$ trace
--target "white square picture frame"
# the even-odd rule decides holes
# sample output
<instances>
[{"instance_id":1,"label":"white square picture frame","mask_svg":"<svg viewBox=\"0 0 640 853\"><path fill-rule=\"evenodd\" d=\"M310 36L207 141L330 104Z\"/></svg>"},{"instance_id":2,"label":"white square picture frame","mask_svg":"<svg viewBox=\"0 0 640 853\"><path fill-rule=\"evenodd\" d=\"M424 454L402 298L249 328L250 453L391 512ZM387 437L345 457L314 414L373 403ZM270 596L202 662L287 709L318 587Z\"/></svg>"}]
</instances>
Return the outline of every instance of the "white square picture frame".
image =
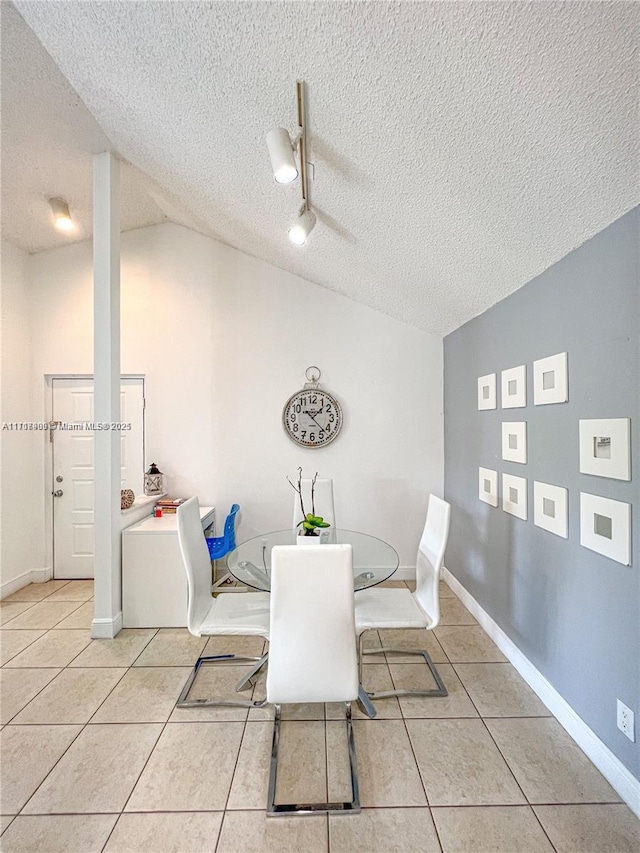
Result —
<instances>
[{"instance_id":1,"label":"white square picture frame","mask_svg":"<svg viewBox=\"0 0 640 853\"><path fill-rule=\"evenodd\" d=\"M501 372L501 405L503 409L526 407L526 365L521 365Z\"/></svg>"},{"instance_id":2,"label":"white square picture frame","mask_svg":"<svg viewBox=\"0 0 640 853\"><path fill-rule=\"evenodd\" d=\"M502 422L502 460L523 464L527 464L527 421L519 422Z\"/></svg>"},{"instance_id":3,"label":"white square picture frame","mask_svg":"<svg viewBox=\"0 0 640 853\"><path fill-rule=\"evenodd\" d=\"M478 485L479 489L479 500L480 500L494 507L498 507L498 472L494 470L479 467L479 481Z\"/></svg>"},{"instance_id":4,"label":"white square picture frame","mask_svg":"<svg viewBox=\"0 0 640 853\"><path fill-rule=\"evenodd\" d=\"M630 418L615 418L613 419L586 419L579 422L580 473L628 481L631 477L630 454Z\"/></svg>"},{"instance_id":5,"label":"white square picture frame","mask_svg":"<svg viewBox=\"0 0 640 853\"><path fill-rule=\"evenodd\" d=\"M631 565L631 504L582 492L580 492L580 544L585 547L626 566Z\"/></svg>"},{"instance_id":6,"label":"white square picture frame","mask_svg":"<svg viewBox=\"0 0 640 853\"><path fill-rule=\"evenodd\" d=\"M535 525L563 538L568 539L568 489L541 482L534 481L534 521Z\"/></svg>"},{"instance_id":7,"label":"white square picture frame","mask_svg":"<svg viewBox=\"0 0 640 853\"><path fill-rule=\"evenodd\" d=\"M527 479L516 476L503 473L502 478L502 507L504 511L525 521L527 520Z\"/></svg>"},{"instance_id":8,"label":"white square picture frame","mask_svg":"<svg viewBox=\"0 0 640 853\"><path fill-rule=\"evenodd\" d=\"M568 385L567 352L562 352L533 362L534 405L543 405L568 402Z\"/></svg>"},{"instance_id":9,"label":"white square picture frame","mask_svg":"<svg viewBox=\"0 0 640 853\"><path fill-rule=\"evenodd\" d=\"M480 376L477 381L477 406L478 410L489 410L497 408L496 395L496 373Z\"/></svg>"}]
</instances>

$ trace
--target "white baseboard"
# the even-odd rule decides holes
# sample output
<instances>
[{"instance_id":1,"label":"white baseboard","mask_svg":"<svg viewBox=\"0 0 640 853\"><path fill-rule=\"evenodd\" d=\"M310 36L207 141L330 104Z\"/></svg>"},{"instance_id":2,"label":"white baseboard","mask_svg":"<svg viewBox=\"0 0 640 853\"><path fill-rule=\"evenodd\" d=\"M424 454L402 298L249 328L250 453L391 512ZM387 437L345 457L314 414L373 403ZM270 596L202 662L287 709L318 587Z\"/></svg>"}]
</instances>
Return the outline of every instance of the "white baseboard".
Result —
<instances>
[{"instance_id":1,"label":"white baseboard","mask_svg":"<svg viewBox=\"0 0 640 853\"><path fill-rule=\"evenodd\" d=\"M91 637L98 639L114 639L122 629L123 625L123 618L121 610L114 618L93 618L91 626Z\"/></svg>"},{"instance_id":2,"label":"white baseboard","mask_svg":"<svg viewBox=\"0 0 640 853\"><path fill-rule=\"evenodd\" d=\"M15 592L32 583L42 583L51 579L53 575L52 567L45 567L43 568L29 570L16 577L11 580L4 583L0 586L0 600L4 599Z\"/></svg>"},{"instance_id":3,"label":"white baseboard","mask_svg":"<svg viewBox=\"0 0 640 853\"><path fill-rule=\"evenodd\" d=\"M415 567L408 566L404 567L399 567L394 573L389 580L395 580L404 581L415 580L416 573L415 571Z\"/></svg>"},{"instance_id":4,"label":"white baseboard","mask_svg":"<svg viewBox=\"0 0 640 853\"><path fill-rule=\"evenodd\" d=\"M640 782L597 736L505 633L451 573L443 567L442 578L477 620L482 627L577 744L603 775L635 814L640 818Z\"/></svg>"}]
</instances>

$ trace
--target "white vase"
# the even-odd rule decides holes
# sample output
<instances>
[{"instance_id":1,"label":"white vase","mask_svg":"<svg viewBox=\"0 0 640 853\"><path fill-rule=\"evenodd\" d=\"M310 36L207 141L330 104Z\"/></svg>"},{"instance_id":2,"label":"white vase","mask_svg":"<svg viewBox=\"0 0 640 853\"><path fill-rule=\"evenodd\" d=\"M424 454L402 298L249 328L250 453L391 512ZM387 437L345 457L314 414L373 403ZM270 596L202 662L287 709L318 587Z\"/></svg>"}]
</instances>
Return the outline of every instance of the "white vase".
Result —
<instances>
[{"instance_id":1,"label":"white vase","mask_svg":"<svg viewBox=\"0 0 640 853\"><path fill-rule=\"evenodd\" d=\"M296 537L296 544L303 546L311 546L323 544L324 538L320 535L313 535L307 536L302 533L298 533Z\"/></svg>"}]
</instances>

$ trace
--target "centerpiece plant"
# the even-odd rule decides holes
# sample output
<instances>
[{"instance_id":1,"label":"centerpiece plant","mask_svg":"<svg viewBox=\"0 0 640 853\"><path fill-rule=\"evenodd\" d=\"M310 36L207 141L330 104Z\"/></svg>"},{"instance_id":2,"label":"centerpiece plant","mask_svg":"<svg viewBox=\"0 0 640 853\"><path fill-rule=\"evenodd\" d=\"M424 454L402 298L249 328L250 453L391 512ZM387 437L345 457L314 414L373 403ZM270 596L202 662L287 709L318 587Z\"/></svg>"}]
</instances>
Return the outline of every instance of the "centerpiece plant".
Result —
<instances>
[{"instance_id":1,"label":"centerpiece plant","mask_svg":"<svg viewBox=\"0 0 640 853\"><path fill-rule=\"evenodd\" d=\"M307 536L319 536L319 530L330 527L330 524L324 521L323 517L315 515L315 486L318 475L317 471L311 480L311 513L305 512L304 501L302 493L302 467L299 467L297 482L293 483L287 475L287 480L294 490L298 493L302 515L302 520L298 523L297 527L302 527L302 535Z\"/></svg>"}]
</instances>

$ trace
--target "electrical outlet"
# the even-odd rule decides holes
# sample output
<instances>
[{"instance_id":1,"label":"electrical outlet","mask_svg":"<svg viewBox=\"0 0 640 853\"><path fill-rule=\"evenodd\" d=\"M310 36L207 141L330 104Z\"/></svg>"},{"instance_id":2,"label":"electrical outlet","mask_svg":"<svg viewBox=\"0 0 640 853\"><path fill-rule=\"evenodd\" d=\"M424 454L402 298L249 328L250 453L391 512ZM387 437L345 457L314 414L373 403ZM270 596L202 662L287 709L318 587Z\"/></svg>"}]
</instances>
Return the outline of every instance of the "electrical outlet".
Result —
<instances>
[{"instance_id":1,"label":"electrical outlet","mask_svg":"<svg viewBox=\"0 0 640 853\"><path fill-rule=\"evenodd\" d=\"M633 742L635 742L634 717L634 712L618 699L617 702L617 727Z\"/></svg>"}]
</instances>

